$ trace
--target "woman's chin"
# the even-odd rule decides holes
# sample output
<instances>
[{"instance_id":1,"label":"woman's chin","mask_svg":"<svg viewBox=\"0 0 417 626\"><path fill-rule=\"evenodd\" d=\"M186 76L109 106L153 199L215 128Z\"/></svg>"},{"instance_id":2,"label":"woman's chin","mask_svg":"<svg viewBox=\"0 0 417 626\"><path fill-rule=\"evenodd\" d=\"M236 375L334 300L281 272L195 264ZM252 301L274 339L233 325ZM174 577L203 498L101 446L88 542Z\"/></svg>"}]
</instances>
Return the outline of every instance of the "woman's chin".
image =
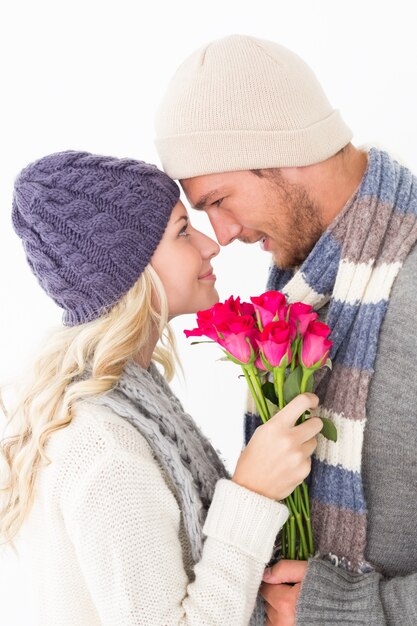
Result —
<instances>
[{"instance_id":1,"label":"woman's chin","mask_svg":"<svg viewBox=\"0 0 417 626\"><path fill-rule=\"evenodd\" d=\"M192 312L191 310L190 313L196 313L200 311L208 309L215 305L220 300L219 295L216 289L213 289L210 294L211 295L206 294L205 297L200 299Z\"/></svg>"},{"instance_id":2,"label":"woman's chin","mask_svg":"<svg viewBox=\"0 0 417 626\"><path fill-rule=\"evenodd\" d=\"M185 306L179 310L178 309L174 311L170 310L168 316L168 320L170 321L179 316L184 315L195 314L200 311L209 309L216 304L220 300L219 295L214 288L213 291L209 298L207 295L199 300L198 299L196 304L190 304L189 306Z\"/></svg>"},{"instance_id":3,"label":"woman's chin","mask_svg":"<svg viewBox=\"0 0 417 626\"><path fill-rule=\"evenodd\" d=\"M208 308L212 306L218 302L219 302L220 298L218 293L216 289L213 289L212 297L211 300L212 300L210 306L205 308Z\"/></svg>"}]
</instances>

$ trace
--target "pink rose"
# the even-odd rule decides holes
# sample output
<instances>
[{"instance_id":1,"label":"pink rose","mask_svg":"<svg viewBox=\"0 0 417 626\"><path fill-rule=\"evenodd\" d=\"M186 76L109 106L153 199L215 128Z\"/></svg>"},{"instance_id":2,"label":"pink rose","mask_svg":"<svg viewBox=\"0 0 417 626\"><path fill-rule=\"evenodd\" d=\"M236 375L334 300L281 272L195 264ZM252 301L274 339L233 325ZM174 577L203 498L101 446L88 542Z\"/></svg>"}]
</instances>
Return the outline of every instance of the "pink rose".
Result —
<instances>
[{"instance_id":1,"label":"pink rose","mask_svg":"<svg viewBox=\"0 0 417 626\"><path fill-rule=\"evenodd\" d=\"M290 327L288 323L284 321L275 321L267 324L261 333L257 343L262 354L271 367L277 367L290 363L292 357L291 352L291 348Z\"/></svg>"},{"instance_id":2,"label":"pink rose","mask_svg":"<svg viewBox=\"0 0 417 626\"><path fill-rule=\"evenodd\" d=\"M254 306L249 303L241 303L239 298L231 297L223 303L217 303L209 309L197 312L197 328L190 330L184 330L186 337L195 337L206 336L215 341L220 345L234 358L243 363L253 362L258 354L256 339L259 334L254 313Z\"/></svg>"},{"instance_id":3,"label":"pink rose","mask_svg":"<svg viewBox=\"0 0 417 626\"><path fill-rule=\"evenodd\" d=\"M281 292L275 291L268 291L258 297L250 297L263 328L269 323L273 321L286 321L287 306L285 296Z\"/></svg>"},{"instance_id":4,"label":"pink rose","mask_svg":"<svg viewBox=\"0 0 417 626\"><path fill-rule=\"evenodd\" d=\"M240 296L234 299L232 295L228 300L226 300L223 306L233 312L239 315L255 315L255 310L253 304L245 302L240 302Z\"/></svg>"},{"instance_id":5,"label":"pink rose","mask_svg":"<svg viewBox=\"0 0 417 626\"><path fill-rule=\"evenodd\" d=\"M235 298L231 296L223 303L217 303L209 309L197 312L197 328L192 330L184 330L185 337L198 336L206 336L216 341L218 337L218 329L222 324L229 323L242 316L255 315L255 311L253 305L245 302L241 303L239 297Z\"/></svg>"},{"instance_id":6,"label":"pink rose","mask_svg":"<svg viewBox=\"0 0 417 626\"><path fill-rule=\"evenodd\" d=\"M217 308L219 303L215 303L217 304L207 310L197 312L197 328L190 330L183 330L187 338L192 337L197 337L206 336L213 340L217 340L218 335L216 327L220 321L219 312Z\"/></svg>"},{"instance_id":7,"label":"pink rose","mask_svg":"<svg viewBox=\"0 0 417 626\"><path fill-rule=\"evenodd\" d=\"M246 364L255 360L258 354L257 343L256 341L259 336L259 332L256 326L255 319L249 315L243 315L236 318L229 323L223 323L218 328L219 336L216 341L232 356L240 362Z\"/></svg>"},{"instance_id":8,"label":"pink rose","mask_svg":"<svg viewBox=\"0 0 417 626\"><path fill-rule=\"evenodd\" d=\"M307 330L302 340L300 351L300 360L303 367L308 368L317 368L323 366L329 356L329 353L332 346L332 341L328 340L327 338L330 333L330 328L325 324L319 321L312 321L309 325Z\"/></svg>"},{"instance_id":9,"label":"pink rose","mask_svg":"<svg viewBox=\"0 0 417 626\"><path fill-rule=\"evenodd\" d=\"M315 321L318 317L317 313L313 311L312 306L297 301L296 303L289 305L289 317L288 321L291 328L291 336L294 340L298 332L301 337L305 334L310 323L310 322Z\"/></svg>"}]
</instances>

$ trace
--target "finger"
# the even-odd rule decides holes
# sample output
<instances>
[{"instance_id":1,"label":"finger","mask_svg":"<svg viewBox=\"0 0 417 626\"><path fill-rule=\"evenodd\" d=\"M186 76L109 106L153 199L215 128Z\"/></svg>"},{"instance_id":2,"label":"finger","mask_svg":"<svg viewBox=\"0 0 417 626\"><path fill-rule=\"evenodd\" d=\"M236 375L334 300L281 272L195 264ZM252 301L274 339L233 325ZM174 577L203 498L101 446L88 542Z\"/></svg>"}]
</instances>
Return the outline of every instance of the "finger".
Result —
<instances>
[{"instance_id":1,"label":"finger","mask_svg":"<svg viewBox=\"0 0 417 626\"><path fill-rule=\"evenodd\" d=\"M280 616L278 612L272 607L267 603L265 603L265 609L267 620L265 623L265 626L286 626L286 622L282 615Z\"/></svg>"},{"instance_id":2,"label":"finger","mask_svg":"<svg viewBox=\"0 0 417 626\"><path fill-rule=\"evenodd\" d=\"M317 447L317 439L318 438L314 437L302 444L302 449L304 458L312 457L311 456Z\"/></svg>"},{"instance_id":3,"label":"finger","mask_svg":"<svg viewBox=\"0 0 417 626\"><path fill-rule=\"evenodd\" d=\"M311 439L317 435L323 428L323 424L322 420L318 417L311 417L299 425L294 427L294 432L299 442L305 442Z\"/></svg>"},{"instance_id":4,"label":"finger","mask_svg":"<svg viewBox=\"0 0 417 626\"><path fill-rule=\"evenodd\" d=\"M285 583L272 584L266 583L262 583L260 588L260 592L265 601L275 608L283 603L287 603L293 588L293 586Z\"/></svg>"},{"instance_id":5,"label":"finger","mask_svg":"<svg viewBox=\"0 0 417 626\"><path fill-rule=\"evenodd\" d=\"M299 593L300 595L301 587L301 583L295 583L292 589L292 593L294 594L295 598L295 604L297 604Z\"/></svg>"},{"instance_id":6,"label":"finger","mask_svg":"<svg viewBox=\"0 0 417 626\"><path fill-rule=\"evenodd\" d=\"M289 585L282 584L276 585L269 585L265 583L261 586L261 595L263 595L265 602L265 608L267 616L274 625L287 626L294 626L295 620L296 606L301 584Z\"/></svg>"},{"instance_id":7,"label":"finger","mask_svg":"<svg viewBox=\"0 0 417 626\"><path fill-rule=\"evenodd\" d=\"M297 396L287 405L271 418L270 422L273 421L278 420L289 427L294 426L299 417L306 411L317 407L319 402L318 398L315 394L309 393L304 393Z\"/></svg>"},{"instance_id":8,"label":"finger","mask_svg":"<svg viewBox=\"0 0 417 626\"><path fill-rule=\"evenodd\" d=\"M302 561L286 559L281 559L280 561L271 567L266 569L264 575L263 580L268 583L271 584L292 583L301 582L305 575L308 565L307 561Z\"/></svg>"}]
</instances>

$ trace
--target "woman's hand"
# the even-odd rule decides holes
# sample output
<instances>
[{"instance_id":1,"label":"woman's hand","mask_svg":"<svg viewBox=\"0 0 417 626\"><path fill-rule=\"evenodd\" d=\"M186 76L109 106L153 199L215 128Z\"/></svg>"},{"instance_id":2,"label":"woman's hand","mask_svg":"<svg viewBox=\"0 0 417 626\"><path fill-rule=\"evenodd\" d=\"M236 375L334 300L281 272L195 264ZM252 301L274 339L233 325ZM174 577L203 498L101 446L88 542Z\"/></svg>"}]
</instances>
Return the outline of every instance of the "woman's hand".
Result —
<instances>
[{"instance_id":1,"label":"woman's hand","mask_svg":"<svg viewBox=\"0 0 417 626\"><path fill-rule=\"evenodd\" d=\"M309 473L311 468L311 456L317 445L316 436L324 426L319 417L311 417L302 424L295 426L297 419L306 411L318 407L318 397L311 393L304 393L295 398L265 424L257 428L248 444L239 457L232 480L244 487L272 499L281 500L293 492L296 486L300 484Z\"/></svg>"}]
</instances>

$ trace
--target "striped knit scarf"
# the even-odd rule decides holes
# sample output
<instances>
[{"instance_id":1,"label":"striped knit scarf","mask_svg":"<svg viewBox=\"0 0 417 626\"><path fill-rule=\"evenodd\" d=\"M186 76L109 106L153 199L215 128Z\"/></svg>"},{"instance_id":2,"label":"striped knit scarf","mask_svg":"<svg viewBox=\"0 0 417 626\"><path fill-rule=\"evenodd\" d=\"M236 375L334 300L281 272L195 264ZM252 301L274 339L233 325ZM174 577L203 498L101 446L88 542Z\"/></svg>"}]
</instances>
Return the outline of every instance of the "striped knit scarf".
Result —
<instances>
[{"instance_id":1,"label":"striped knit scarf","mask_svg":"<svg viewBox=\"0 0 417 626\"><path fill-rule=\"evenodd\" d=\"M371 148L367 169L357 191L320 239L301 267L295 273L272 268L267 288L283 291L291 301L303 301L318 309L329 302L326 322L331 328L333 371L320 370L321 379L317 380L316 391L320 398L321 415L332 418L338 430L338 442L334 443L320 437L313 461L310 482L313 531L318 556L330 558L332 562L352 571L365 572L372 569L365 559L367 512L361 472L362 449L367 417L367 397L373 373L380 329L388 306L392 285L406 257L417 240L417 178L383 152Z\"/></svg>"}]
</instances>

